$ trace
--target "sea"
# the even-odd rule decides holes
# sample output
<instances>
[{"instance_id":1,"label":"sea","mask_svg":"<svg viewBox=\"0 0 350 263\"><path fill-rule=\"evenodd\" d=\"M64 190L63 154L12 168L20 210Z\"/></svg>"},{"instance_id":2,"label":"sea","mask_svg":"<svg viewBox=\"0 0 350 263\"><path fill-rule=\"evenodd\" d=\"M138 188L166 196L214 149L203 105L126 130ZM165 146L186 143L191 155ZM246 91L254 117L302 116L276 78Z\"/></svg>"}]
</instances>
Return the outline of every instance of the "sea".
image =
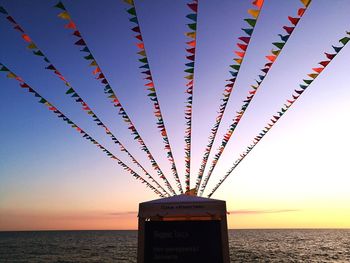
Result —
<instances>
[{"instance_id":1,"label":"sea","mask_svg":"<svg viewBox=\"0 0 350 263\"><path fill-rule=\"evenodd\" d=\"M84 262L88 263L113 262L127 263L136 262L137 244L137 231L25 231L23 232L0 232L0 262L31 262L35 263L46 262L68 263L73 262ZM231 262L276 262L280 263L289 262L333 262L350 263L350 229L317 229L272 229L270 230L229 230L229 238L230 258Z\"/></svg>"}]
</instances>

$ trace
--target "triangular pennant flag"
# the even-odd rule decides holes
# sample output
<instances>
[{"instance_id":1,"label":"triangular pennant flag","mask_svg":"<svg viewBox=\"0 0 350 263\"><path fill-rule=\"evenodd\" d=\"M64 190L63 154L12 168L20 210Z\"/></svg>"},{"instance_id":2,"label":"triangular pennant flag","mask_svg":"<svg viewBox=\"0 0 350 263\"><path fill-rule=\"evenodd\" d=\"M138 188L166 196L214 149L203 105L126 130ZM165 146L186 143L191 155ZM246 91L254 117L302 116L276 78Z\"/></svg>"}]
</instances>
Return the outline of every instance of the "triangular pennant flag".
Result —
<instances>
[{"instance_id":1,"label":"triangular pennant flag","mask_svg":"<svg viewBox=\"0 0 350 263\"><path fill-rule=\"evenodd\" d=\"M255 18L257 18L260 12L260 10L256 10L250 9L249 8L248 13L254 17Z\"/></svg>"},{"instance_id":2,"label":"triangular pennant flag","mask_svg":"<svg viewBox=\"0 0 350 263\"><path fill-rule=\"evenodd\" d=\"M191 4L187 4L189 8L193 11L197 13L198 6L197 3L189 3Z\"/></svg>"},{"instance_id":3,"label":"triangular pennant flag","mask_svg":"<svg viewBox=\"0 0 350 263\"><path fill-rule=\"evenodd\" d=\"M288 16L289 21L295 26L296 26L300 19L301 18L295 18Z\"/></svg>"},{"instance_id":4,"label":"triangular pennant flag","mask_svg":"<svg viewBox=\"0 0 350 263\"><path fill-rule=\"evenodd\" d=\"M250 42L250 37L239 37L238 39L242 41L247 44Z\"/></svg>"},{"instance_id":5,"label":"triangular pennant flag","mask_svg":"<svg viewBox=\"0 0 350 263\"><path fill-rule=\"evenodd\" d=\"M298 11L298 16L301 16L299 17L303 16L304 13L306 9L304 8L300 8Z\"/></svg>"},{"instance_id":6,"label":"triangular pennant flag","mask_svg":"<svg viewBox=\"0 0 350 263\"><path fill-rule=\"evenodd\" d=\"M197 26L196 23L190 23L192 24L187 24L187 25L190 29L195 31Z\"/></svg>"},{"instance_id":7,"label":"triangular pennant flag","mask_svg":"<svg viewBox=\"0 0 350 263\"><path fill-rule=\"evenodd\" d=\"M62 19L70 20L71 18L67 11L65 11L61 13L57 16L60 17Z\"/></svg>"},{"instance_id":8,"label":"triangular pennant flag","mask_svg":"<svg viewBox=\"0 0 350 263\"><path fill-rule=\"evenodd\" d=\"M31 42L27 47L29 49L37 49L37 45L36 47L35 43Z\"/></svg>"},{"instance_id":9,"label":"triangular pennant flag","mask_svg":"<svg viewBox=\"0 0 350 263\"><path fill-rule=\"evenodd\" d=\"M250 26L255 27L256 21L256 19L244 19L244 21L246 21Z\"/></svg>"},{"instance_id":10,"label":"triangular pennant flag","mask_svg":"<svg viewBox=\"0 0 350 263\"><path fill-rule=\"evenodd\" d=\"M261 9L264 2L264 0L255 0L253 3L253 5L257 6L260 10Z\"/></svg>"},{"instance_id":11,"label":"triangular pennant flag","mask_svg":"<svg viewBox=\"0 0 350 263\"><path fill-rule=\"evenodd\" d=\"M189 19L190 19L194 21L197 21L197 14L189 14L185 17Z\"/></svg>"},{"instance_id":12,"label":"triangular pennant flag","mask_svg":"<svg viewBox=\"0 0 350 263\"><path fill-rule=\"evenodd\" d=\"M134 7L133 7L129 9L128 8L127 12L132 15L136 16L136 11Z\"/></svg>"},{"instance_id":13,"label":"triangular pennant flag","mask_svg":"<svg viewBox=\"0 0 350 263\"><path fill-rule=\"evenodd\" d=\"M7 11L1 6L0 7L0 13L2 13L6 15L8 15Z\"/></svg>"},{"instance_id":14,"label":"triangular pennant flag","mask_svg":"<svg viewBox=\"0 0 350 263\"><path fill-rule=\"evenodd\" d=\"M309 7L308 6L311 2L311 0L301 0L301 1L304 5L305 7Z\"/></svg>"},{"instance_id":15,"label":"triangular pennant flag","mask_svg":"<svg viewBox=\"0 0 350 263\"><path fill-rule=\"evenodd\" d=\"M63 10L66 10L62 2L60 1L53 7L59 8Z\"/></svg>"},{"instance_id":16,"label":"triangular pennant flag","mask_svg":"<svg viewBox=\"0 0 350 263\"><path fill-rule=\"evenodd\" d=\"M253 29L246 29L242 28L242 29L247 35L251 36L253 32Z\"/></svg>"},{"instance_id":17,"label":"triangular pennant flag","mask_svg":"<svg viewBox=\"0 0 350 263\"><path fill-rule=\"evenodd\" d=\"M86 46L86 43L85 42L82 38L80 39L74 43L76 44L74 45Z\"/></svg>"},{"instance_id":18,"label":"triangular pennant flag","mask_svg":"<svg viewBox=\"0 0 350 263\"><path fill-rule=\"evenodd\" d=\"M291 34L293 32L294 28L295 27L291 27L283 26L283 29L289 34Z\"/></svg>"},{"instance_id":19,"label":"triangular pennant flag","mask_svg":"<svg viewBox=\"0 0 350 263\"><path fill-rule=\"evenodd\" d=\"M276 42L272 43L273 45L280 49L282 49L284 47L285 43L281 42Z\"/></svg>"},{"instance_id":20,"label":"triangular pennant flag","mask_svg":"<svg viewBox=\"0 0 350 263\"><path fill-rule=\"evenodd\" d=\"M348 44L347 43L350 39L349 37L345 37L339 40L339 42L340 42L344 45Z\"/></svg>"},{"instance_id":21,"label":"triangular pennant flag","mask_svg":"<svg viewBox=\"0 0 350 263\"><path fill-rule=\"evenodd\" d=\"M321 65L325 67L331 62L329 61L323 61L319 63Z\"/></svg>"}]
</instances>

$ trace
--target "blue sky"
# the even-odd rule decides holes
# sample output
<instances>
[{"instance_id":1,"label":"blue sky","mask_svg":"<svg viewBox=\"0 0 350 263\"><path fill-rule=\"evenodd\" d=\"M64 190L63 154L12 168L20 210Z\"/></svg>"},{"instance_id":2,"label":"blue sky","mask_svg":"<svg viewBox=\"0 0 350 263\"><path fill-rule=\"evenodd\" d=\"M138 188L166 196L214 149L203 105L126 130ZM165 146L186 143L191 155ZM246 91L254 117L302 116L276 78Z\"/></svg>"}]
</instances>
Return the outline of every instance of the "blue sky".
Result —
<instances>
[{"instance_id":1,"label":"blue sky","mask_svg":"<svg viewBox=\"0 0 350 263\"><path fill-rule=\"evenodd\" d=\"M6 216L15 213L59 213L97 211L135 211L138 203L156 197L106 157L96 148L39 104L27 93L20 89L14 81L0 76L1 115L0 132L2 140L0 151L0 212ZM343 187L348 182L349 167L345 158L349 145L347 141L350 92L349 88L348 59L350 52L348 45L242 164L214 198L226 199L230 209L254 209L261 207L268 209L298 209L306 201L312 206L324 199L345 202L350 200L349 192ZM333 51L329 48L349 30L350 2L345 0L326 1L314 0L261 87L228 146L209 184L210 189L286 100L301 81L324 58L323 51ZM171 179L170 168L165 155L139 69L137 50L126 11L127 5L120 1L91 1L63 1L112 86L162 168ZM231 62L238 38L245 24L242 19L248 17L246 10L251 6L249 1L203 1L199 4L194 107L192 169L192 182L194 182L210 129L214 121ZM136 1L144 39L164 117L181 179L184 174L184 116L185 84L184 73L187 12L186 1L154 0L150 1ZM64 29L64 22L57 17L56 1L40 1L0 0L0 2L32 38L79 93L133 154L151 171L150 164L103 93L103 88L94 78L68 30ZM127 163L127 159L80 109L76 103L64 94L64 84L43 68L44 64L25 49L25 43L4 18L0 16L0 32L1 38L0 61L23 78L63 112ZM218 134L219 138L223 135L262 66L283 25L288 24L287 15L294 15L301 3L296 0L281 1L266 0L244 63ZM285 200L280 204L274 199Z\"/></svg>"}]
</instances>

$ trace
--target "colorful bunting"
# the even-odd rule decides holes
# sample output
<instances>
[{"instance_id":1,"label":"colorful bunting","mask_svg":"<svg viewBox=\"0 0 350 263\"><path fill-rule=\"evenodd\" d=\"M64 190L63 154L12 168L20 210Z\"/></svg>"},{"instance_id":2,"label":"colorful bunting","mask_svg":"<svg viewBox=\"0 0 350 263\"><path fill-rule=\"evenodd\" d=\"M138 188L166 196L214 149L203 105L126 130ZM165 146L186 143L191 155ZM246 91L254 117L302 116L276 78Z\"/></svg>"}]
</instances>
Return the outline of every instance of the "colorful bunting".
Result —
<instances>
[{"instance_id":1,"label":"colorful bunting","mask_svg":"<svg viewBox=\"0 0 350 263\"><path fill-rule=\"evenodd\" d=\"M128 172L135 178L146 184L152 191L161 197L166 197L166 195L162 193L155 187L142 177L133 170L108 150L81 128L66 116L49 102L37 92L20 78L16 77L16 79L21 87L28 89L28 92L33 93L35 97L39 98L39 103L43 104L52 112L59 118L60 118L78 132L82 135L82 137L88 140L103 151L107 156L116 161L122 168ZM0 63L0 71L7 72L7 77L11 76L18 76L12 72L6 67Z\"/></svg>"},{"instance_id":2,"label":"colorful bunting","mask_svg":"<svg viewBox=\"0 0 350 263\"><path fill-rule=\"evenodd\" d=\"M138 60L143 64L139 68L148 70L141 72L145 75L145 79L151 81L145 84L146 87L150 87L150 85L154 88L152 89L147 88L148 92L147 96L149 97L153 104L154 110L154 114L157 120L158 125L157 126L161 134L163 141L165 145L164 150L165 148L167 158L171 165L171 169L180 193L184 193L182 187L178 174L174 158L171 148L165 125L159 103L156 90L154 84L153 78L146 53L145 45L144 44L140 27L137 16L136 8L133 1L125 1L132 7L126 10L132 17L128 20L136 25L131 29L137 34L135 37L138 41L136 45L141 50L137 53L142 57ZM190 32L188 36L191 38L195 38L195 32ZM196 5L191 5L190 9L191 8L196 9ZM194 27L195 25L191 23L191 27Z\"/></svg>"},{"instance_id":3,"label":"colorful bunting","mask_svg":"<svg viewBox=\"0 0 350 263\"><path fill-rule=\"evenodd\" d=\"M338 52L330 57L330 59L327 54L326 52L325 54L328 60L329 59L327 64L321 69L323 70L318 70L319 74L313 74L315 73L306 74L312 78L311 80L307 81L308 85L300 84L303 90L295 90L296 95L292 94L293 99L288 99L286 105L285 103L277 113L278 116L273 115L273 119L269 120L273 123L268 123L262 130L254 139L252 144L247 147L246 149L234 163L232 167L228 171L222 179L221 178L207 197L211 197L215 192L222 184L239 164L252 150L261 140L268 132L277 122L288 110L301 95L319 75L323 71L335 57L338 53ZM347 32L346 38L350 37L350 32ZM348 43L345 42L341 48L342 48ZM313 71L320 68L313 68ZM302 81L305 82L305 80Z\"/></svg>"},{"instance_id":4,"label":"colorful bunting","mask_svg":"<svg viewBox=\"0 0 350 263\"><path fill-rule=\"evenodd\" d=\"M74 29L70 28L70 29L74 30L73 35L79 38L74 44L82 47L81 51L87 53L85 60L92 61L89 66L94 67L93 74L98 76L102 73L102 78L96 78L104 85L104 91L115 107L119 110L119 114L123 119L126 124L127 124L132 136L134 136L134 140L136 140L141 146L141 150L146 151L147 156L151 163L153 168L157 171L158 176L163 180L165 184L172 194L176 195L176 193L164 175L162 171L140 135L135 126L127 114L117 96L113 90L112 90L111 86L102 71L96 60L92 54L85 41L82 37L80 31L75 27ZM61 1L55 7L63 10L69 16L68 23L74 23L65 7ZM132 14L136 10L129 10L128 12ZM69 28L70 27L64 27Z\"/></svg>"},{"instance_id":5,"label":"colorful bunting","mask_svg":"<svg viewBox=\"0 0 350 263\"><path fill-rule=\"evenodd\" d=\"M227 84L223 93L222 103L220 105L218 114L214 125L211 130L208 140L209 141L205 149L204 155L203 155L199 171L197 176L196 183L196 191L197 193L201 184L203 176L212 147L217 134L218 129L220 124L228 102L231 94L242 63L243 63L245 55L253 33L257 20L260 17L257 15L256 17L252 15L255 19L249 18L243 20L251 27L241 30L248 36L243 36L238 38L242 43L237 43L237 47L241 50L233 52L238 56L232 60L238 63L229 66L234 70L229 72L233 78L227 79ZM256 9L253 13L259 14L265 0L255 0L257 1L252 1L252 5L254 5ZM253 12L249 9L248 13L250 14Z\"/></svg>"},{"instance_id":6,"label":"colorful bunting","mask_svg":"<svg viewBox=\"0 0 350 263\"><path fill-rule=\"evenodd\" d=\"M297 12L302 14L297 17L292 19L294 27L284 26L283 25L283 29L288 33L287 37L280 35L282 42L275 42L272 44L278 48L278 50L272 50L270 54L265 57L269 61L265 65L262 70L263 74L258 76L258 80L256 80L257 85L252 88L254 89L250 91L247 97L243 102L244 103L241 107L241 109L234 119L232 123L223 138L217 152L214 156L212 163L208 172L204 180L200 191L200 195L202 195L211 176L225 148L246 110L250 104L255 95L257 90L267 75L273 64L276 60L296 26L299 22L305 10L302 12L300 12L300 7ZM304 0L302 2L306 8L310 4L311 0L306 4ZM288 18L289 22L291 22L290 16ZM203 169L204 172L205 165ZM210 152L207 155L209 156ZM282 39L286 39L285 41Z\"/></svg>"}]
</instances>

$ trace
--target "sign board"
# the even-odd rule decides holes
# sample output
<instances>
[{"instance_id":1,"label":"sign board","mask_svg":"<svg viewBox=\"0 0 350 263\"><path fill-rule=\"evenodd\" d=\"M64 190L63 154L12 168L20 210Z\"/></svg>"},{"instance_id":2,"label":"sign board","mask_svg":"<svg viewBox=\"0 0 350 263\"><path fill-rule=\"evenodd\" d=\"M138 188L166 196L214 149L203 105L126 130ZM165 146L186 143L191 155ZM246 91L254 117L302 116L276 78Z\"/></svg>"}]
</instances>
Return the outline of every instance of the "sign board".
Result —
<instances>
[{"instance_id":1,"label":"sign board","mask_svg":"<svg viewBox=\"0 0 350 263\"><path fill-rule=\"evenodd\" d=\"M221 229L220 220L208 220L206 221L145 221L144 263L149 263L180 263L206 262L215 263L223 263L223 257Z\"/></svg>"}]
</instances>

